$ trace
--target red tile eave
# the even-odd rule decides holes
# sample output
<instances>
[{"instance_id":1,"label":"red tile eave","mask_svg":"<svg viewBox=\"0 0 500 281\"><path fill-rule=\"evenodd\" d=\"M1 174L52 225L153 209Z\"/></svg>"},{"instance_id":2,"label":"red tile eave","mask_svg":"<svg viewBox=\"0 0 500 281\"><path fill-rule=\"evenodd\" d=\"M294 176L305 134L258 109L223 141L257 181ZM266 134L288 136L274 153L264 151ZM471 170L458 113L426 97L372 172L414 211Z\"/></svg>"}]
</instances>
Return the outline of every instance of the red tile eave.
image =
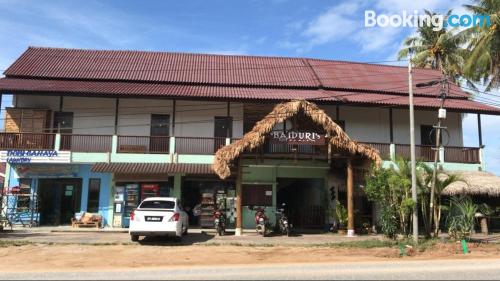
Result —
<instances>
[{"instance_id":1,"label":"red tile eave","mask_svg":"<svg viewBox=\"0 0 500 281\"><path fill-rule=\"evenodd\" d=\"M66 95L81 96L115 97L164 98L195 99L226 100L239 101L261 101L276 102L301 98L315 101L319 103L330 103L363 106L392 107L404 107L408 105L408 96L401 94L373 93L349 91L309 90L263 88L207 86L141 83L73 81L63 80L45 80L1 78L0 83L0 89L1 93ZM500 109L460 97L447 99L445 106L448 110L467 113L476 113L500 115ZM417 108L426 109L433 109L439 107L439 100L434 97L416 95L415 104Z\"/></svg>"}]
</instances>

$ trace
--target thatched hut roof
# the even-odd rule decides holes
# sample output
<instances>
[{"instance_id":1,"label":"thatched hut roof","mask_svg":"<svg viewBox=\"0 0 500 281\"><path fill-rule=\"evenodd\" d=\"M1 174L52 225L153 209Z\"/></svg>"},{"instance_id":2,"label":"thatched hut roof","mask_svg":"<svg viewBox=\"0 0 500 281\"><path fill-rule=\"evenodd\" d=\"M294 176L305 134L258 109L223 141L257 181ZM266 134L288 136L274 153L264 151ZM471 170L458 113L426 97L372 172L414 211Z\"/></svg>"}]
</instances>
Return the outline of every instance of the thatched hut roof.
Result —
<instances>
[{"instance_id":1,"label":"thatched hut roof","mask_svg":"<svg viewBox=\"0 0 500 281\"><path fill-rule=\"evenodd\" d=\"M288 102L279 104L274 107L274 109L261 120L255 124L252 130L244 135L243 138L227 146L223 147L216 152L213 165L214 171L222 180L230 176L230 163L246 150L252 150L260 146L264 143L267 134L270 133L276 124L283 122L302 111L306 116L310 117L312 121L324 129L331 145L335 148L341 149L353 154L359 154L375 162L380 165L382 161L378 151L370 146L358 143L350 139L340 126L333 121L326 113L315 104L304 100L295 100Z\"/></svg>"},{"instance_id":2,"label":"thatched hut roof","mask_svg":"<svg viewBox=\"0 0 500 281\"><path fill-rule=\"evenodd\" d=\"M480 171L461 171L452 173L459 175L462 181L458 181L450 184L443 190L442 194L448 196L461 194L474 195L500 196L500 177L495 175L491 173Z\"/></svg>"}]
</instances>

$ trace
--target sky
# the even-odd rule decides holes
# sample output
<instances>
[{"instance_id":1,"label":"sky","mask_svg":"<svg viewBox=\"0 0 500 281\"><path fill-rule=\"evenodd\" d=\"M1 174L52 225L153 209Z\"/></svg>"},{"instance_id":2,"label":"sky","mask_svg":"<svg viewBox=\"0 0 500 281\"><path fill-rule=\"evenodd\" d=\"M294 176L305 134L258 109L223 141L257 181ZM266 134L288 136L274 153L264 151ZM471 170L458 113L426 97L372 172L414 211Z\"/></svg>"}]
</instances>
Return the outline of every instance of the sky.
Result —
<instances>
[{"instance_id":1,"label":"sky","mask_svg":"<svg viewBox=\"0 0 500 281\"><path fill-rule=\"evenodd\" d=\"M459 14L465 12L463 4L472 0L375 0L371 1L361 0L330 1L320 0L224 0L142 1L136 0L96 1L91 0L79 1L12 1L0 0L0 68L2 72L29 46L39 46L96 49L150 50L226 54L237 54L304 57L367 62L386 62L392 64L405 64L405 62L395 62L402 40L416 31L407 27L364 28L364 10L373 10L379 13L391 14L424 9L442 13L450 9ZM500 117L483 116L483 142L486 146L487 170L500 175ZM477 121L475 115L466 115L463 124L464 146L478 146ZM2 106L10 105L12 98L4 97Z\"/></svg>"}]
</instances>

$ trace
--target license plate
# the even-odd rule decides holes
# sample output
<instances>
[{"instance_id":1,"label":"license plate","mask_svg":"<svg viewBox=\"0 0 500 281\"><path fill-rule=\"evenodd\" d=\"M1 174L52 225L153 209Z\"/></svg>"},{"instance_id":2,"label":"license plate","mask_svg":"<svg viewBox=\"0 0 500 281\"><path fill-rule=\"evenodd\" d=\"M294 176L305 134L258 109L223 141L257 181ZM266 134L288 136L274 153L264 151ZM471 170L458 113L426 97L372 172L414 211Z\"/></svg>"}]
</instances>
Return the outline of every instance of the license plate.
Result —
<instances>
[{"instance_id":1,"label":"license plate","mask_svg":"<svg viewBox=\"0 0 500 281\"><path fill-rule=\"evenodd\" d=\"M145 221L152 222L161 222L163 217L161 216L146 216L145 219Z\"/></svg>"}]
</instances>

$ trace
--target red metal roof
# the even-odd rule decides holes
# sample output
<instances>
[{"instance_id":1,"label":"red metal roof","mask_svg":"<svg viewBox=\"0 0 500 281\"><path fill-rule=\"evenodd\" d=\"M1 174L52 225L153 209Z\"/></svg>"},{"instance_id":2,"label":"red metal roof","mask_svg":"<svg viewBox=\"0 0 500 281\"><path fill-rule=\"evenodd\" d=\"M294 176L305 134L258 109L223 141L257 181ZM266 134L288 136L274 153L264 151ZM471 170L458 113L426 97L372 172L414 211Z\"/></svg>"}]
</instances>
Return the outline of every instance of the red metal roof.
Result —
<instances>
[{"instance_id":1,"label":"red metal roof","mask_svg":"<svg viewBox=\"0 0 500 281\"><path fill-rule=\"evenodd\" d=\"M213 84L275 86L316 87L318 83L312 72L303 59L275 57L237 56L162 52L128 51L93 50L47 48L37 48L31 47L5 71L5 76L48 78L95 80L136 81L159 82L171 82Z\"/></svg>"},{"instance_id":2,"label":"red metal roof","mask_svg":"<svg viewBox=\"0 0 500 281\"><path fill-rule=\"evenodd\" d=\"M183 85L124 82L81 81L61 80L50 80L4 78L0 80L0 89L5 92L36 92L49 95L54 94L77 95L111 97L120 96L124 97L129 96L153 96L185 98L247 100L251 101L260 100L279 101L300 98L325 102L340 102L344 104L363 105L379 105L401 107L408 105L408 96L400 94L387 94L352 91L343 91L316 89L287 89L219 86ZM475 112L489 114L500 114L500 109L467 99L450 98L446 100L445 107L451 110L466 112ZM423 94L415 94L415 106L423 108L439 108L439 99Z\"/></svg>"},{"instance_id":3,"label":"red metal roof","mask_svg":"<svg viewBox=\"0 0 500 281\"><path fill-rule=\"evenodd\" d=\"M350 62L299 58L215 55L160 52L92 50L29 47L5 72L6 78L0 79L0 92L7 93L35 92L40 94L49 93L62 95L137 96L156 96L167 97L263 100L318 99L328 102L335 101L344 103L401 106L407 105L407 68L403 67ZM469 95L457 86L452 84L447 103L447 108L468 112L480 112L500 115L500 109L469 100ZM439 92L439 85L426 88L414 88L418 107L438 107L436 96ZM439 79L441 75L439 71L424 69L414 69L414 84Z\"/></svg>"},{"instance_id":4,"label":"red metal roof","mask_svg":"<svg viewBox=\"0 0 500 281\"><path fill-rule=\"evenodd\" d=\"M169 163L96 163L91 168L92 172L107 173L116 173L139 174L172 174L176 173L199 174L214 174L212 167L208 164L191 164Z\"/></svg>"},{"instance_id":5,"label":"red metal roof","mask_svg":"<svg viewBox=\"0 0 500 281\"><path fill-rule=\"evenodd\" d=\"M159 52L69 49L29 47L4 73L6 77L111 81L175 83L213 85L267 87L323 88L338 89L349 89L406 93L408 89L407 82L407 71L405 67L360 63L299 58L246 56L199 54ZM441 75L439 71L426 69L414 69L414 83L439 79ZM419 89L414 91L434 95L439 92L434 88ZM468 94L459 90L464 96Z\"/></svg>"}]
</instances>

